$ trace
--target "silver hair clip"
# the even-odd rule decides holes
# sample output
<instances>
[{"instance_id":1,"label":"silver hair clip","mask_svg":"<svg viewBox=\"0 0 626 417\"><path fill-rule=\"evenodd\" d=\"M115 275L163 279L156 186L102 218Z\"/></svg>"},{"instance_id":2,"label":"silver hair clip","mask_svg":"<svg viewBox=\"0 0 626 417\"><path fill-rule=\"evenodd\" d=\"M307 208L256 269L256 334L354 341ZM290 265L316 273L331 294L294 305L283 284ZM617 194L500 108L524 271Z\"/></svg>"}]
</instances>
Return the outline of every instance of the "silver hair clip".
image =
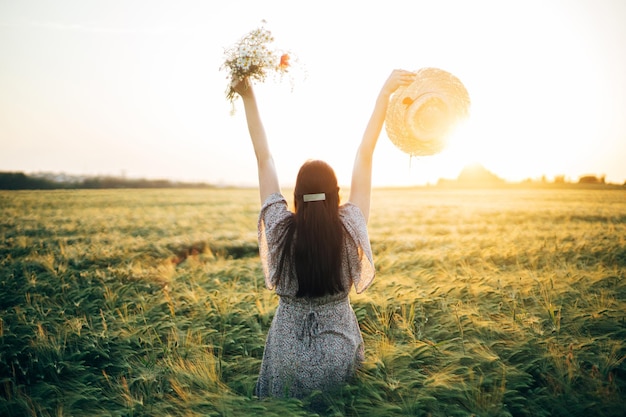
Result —
<instances>
[{"instance_id":1,"label":"silver hair clip","mask_svg":"<svg viewBox=\"0 0 626 417\"><path fill-rule=\"evenodd\" d=\"M326 197L325 193L317 193L315 194L304 194L303 197L303 201L305 202L322 201L326 199Z\"/></svg>"}]
</instances>

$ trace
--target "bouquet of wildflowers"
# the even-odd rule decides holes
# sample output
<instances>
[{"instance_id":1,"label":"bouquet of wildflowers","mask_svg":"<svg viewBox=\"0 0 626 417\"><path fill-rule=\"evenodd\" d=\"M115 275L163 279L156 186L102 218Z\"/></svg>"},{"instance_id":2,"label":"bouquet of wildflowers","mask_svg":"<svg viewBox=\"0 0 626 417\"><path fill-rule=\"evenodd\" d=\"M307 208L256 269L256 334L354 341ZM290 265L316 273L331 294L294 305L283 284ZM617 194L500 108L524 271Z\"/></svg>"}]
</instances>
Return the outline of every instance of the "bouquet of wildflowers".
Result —
<instances>
[{"instance_id":1,"label":"bouquet of wildflowers","mask_svg":"<svg viewBox=\"0 0 626 417\"><path fill-rule=\"evenodd\" d=\"M262 82L271 74L283 76L288 70L290 66L290 54L269 48L271 44L275 41L270 31L262 27L251 31L243 37L234 45L225 51L225 61L220 69L229 71L228 80L229 83L226 92L226 98L233 103L237 96L231 85L232 79L239 79L248 78Z\"/></svg>"}]
</instances>

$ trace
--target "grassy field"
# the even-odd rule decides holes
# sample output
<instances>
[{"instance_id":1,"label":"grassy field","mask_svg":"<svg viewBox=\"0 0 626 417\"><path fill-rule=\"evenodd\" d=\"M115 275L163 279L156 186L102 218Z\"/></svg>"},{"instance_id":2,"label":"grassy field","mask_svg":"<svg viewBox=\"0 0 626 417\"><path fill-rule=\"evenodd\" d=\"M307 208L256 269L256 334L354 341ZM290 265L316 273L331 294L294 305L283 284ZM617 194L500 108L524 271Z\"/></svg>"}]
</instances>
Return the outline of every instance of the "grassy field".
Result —
<instances>
[{"instance_id":1,"label":"grassy field","mask_svg":"<svg viewBox=\"0 0 626 417\"><path fill-rule=\"evenodd\" d=\"M370 233L377 269L375 284L365 293L351 298L366 342L366 363L354 382L331 394L315 393L303 400L257 400L253 395L265 339L278 299L264 288L256 244L257 196L256 190L157 190L0 192L0 416L323 416L623 416L626 393L626 193L622 190L469 190L406 189L374 191Z\"/></svg>"}]
</instances>

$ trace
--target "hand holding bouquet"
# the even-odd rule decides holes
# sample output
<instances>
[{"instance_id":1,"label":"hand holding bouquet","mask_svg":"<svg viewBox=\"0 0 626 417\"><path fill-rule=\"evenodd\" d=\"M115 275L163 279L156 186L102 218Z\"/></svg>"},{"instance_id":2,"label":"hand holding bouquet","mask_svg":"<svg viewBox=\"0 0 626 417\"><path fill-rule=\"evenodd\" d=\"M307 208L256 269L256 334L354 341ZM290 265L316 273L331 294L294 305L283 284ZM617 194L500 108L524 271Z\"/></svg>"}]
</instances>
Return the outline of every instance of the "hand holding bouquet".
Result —
<instances>
[{"instance_id":1,"label":"hand holding bouquet","mask_svg":"<svg viewBox=\"0 0 626 417\"><path fill-rule=\"evenodd\" d=\"M243 37L234 45L225 51L225 61L220 69L229 71L228 80L228 86L226 92L226 98L233 104L237 96L232 83L245 78L263 82L270 74L283 76L290 69L290 54L277 50L271 49L270 45L275 41L270 31L262 27L251 31Z\"/></svg>"}]
</instances>

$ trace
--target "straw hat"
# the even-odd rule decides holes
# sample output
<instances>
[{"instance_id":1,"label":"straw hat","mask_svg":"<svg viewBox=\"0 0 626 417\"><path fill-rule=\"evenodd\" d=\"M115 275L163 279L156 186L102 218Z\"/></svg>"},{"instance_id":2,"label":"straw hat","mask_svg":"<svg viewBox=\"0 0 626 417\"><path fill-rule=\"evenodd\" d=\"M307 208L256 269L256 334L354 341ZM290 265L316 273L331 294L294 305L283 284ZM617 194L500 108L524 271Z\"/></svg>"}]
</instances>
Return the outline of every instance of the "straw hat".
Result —
<instances>
[{"instance_id":1,"label":"straw hat","mask_svg":"<svg viewBox=\"0 0 626 417\"><path fill-rule=\"evenodd\" d=\"M399 88L390 99L385 122L387 135L396 146L403 151L413 156L420 156L433 155L441 151L445 147L447 137L457 122L467 117L470 103L468 92L458 78L446 71L436 68L423 68L416 72L416 78L413 83L405 88Z\"/></svg>"}]
</instances>

